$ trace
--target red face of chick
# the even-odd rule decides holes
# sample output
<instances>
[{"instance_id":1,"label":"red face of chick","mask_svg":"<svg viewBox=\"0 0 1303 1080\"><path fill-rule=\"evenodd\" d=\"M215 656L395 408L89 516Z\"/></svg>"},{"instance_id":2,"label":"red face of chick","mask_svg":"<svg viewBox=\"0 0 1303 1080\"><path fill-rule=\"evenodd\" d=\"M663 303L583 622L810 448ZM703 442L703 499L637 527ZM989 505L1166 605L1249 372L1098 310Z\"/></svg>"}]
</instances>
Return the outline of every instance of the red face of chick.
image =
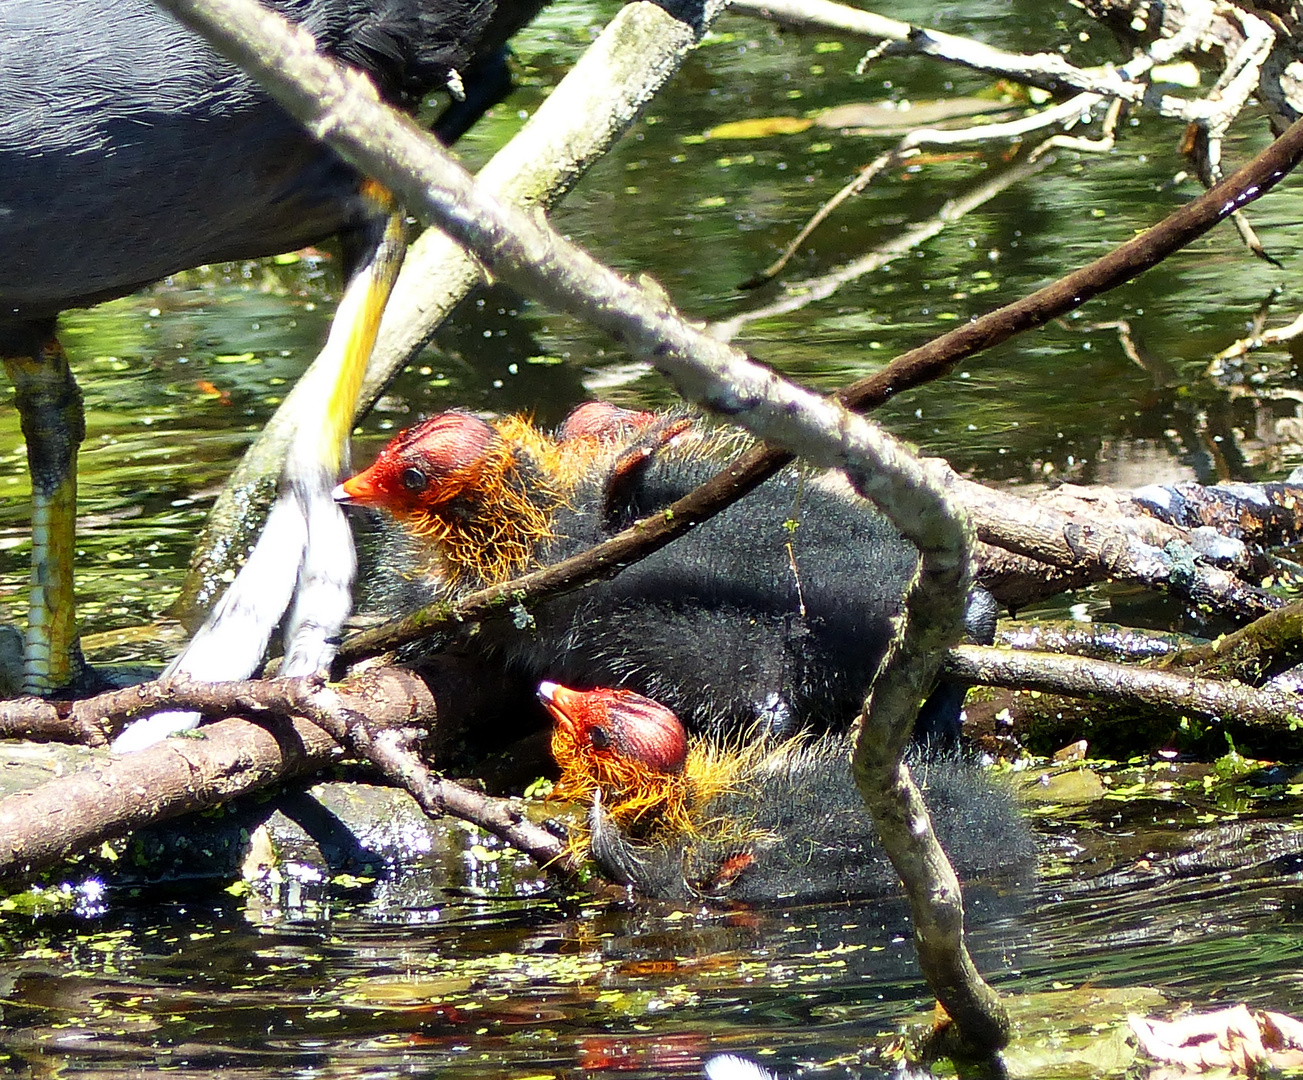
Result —
<instances>
[{"instance_id":1,"label":"red face of chick","mask_svg":"<svg viewBox=\"0 0 1303 1080\"><path fill-rule=\"evenodd\" d=\"M636 761L655 772L674 775L682 770L687 754L686 732L676 714L662 704L627 690L599 689L588 691L577 691L549 682L542 682L537 693L559 728L578 746L586 747L599 754L620 758L631 763Z\"/></svg>"},{"instance_id":2,"label":"red face of chick","mask_svg":"<svg viewBox=\"0 0 1303 1080\"><path fill-rule=\"evenodd\" d=\"M383 449L373 465L334 488L334 498L340 503L380 507L400 516L414 514L444 504L478 482L487 451L495 435L489 425L471 415L450 412L437 415L399 434Z\"/></svg>"}]
</instances>

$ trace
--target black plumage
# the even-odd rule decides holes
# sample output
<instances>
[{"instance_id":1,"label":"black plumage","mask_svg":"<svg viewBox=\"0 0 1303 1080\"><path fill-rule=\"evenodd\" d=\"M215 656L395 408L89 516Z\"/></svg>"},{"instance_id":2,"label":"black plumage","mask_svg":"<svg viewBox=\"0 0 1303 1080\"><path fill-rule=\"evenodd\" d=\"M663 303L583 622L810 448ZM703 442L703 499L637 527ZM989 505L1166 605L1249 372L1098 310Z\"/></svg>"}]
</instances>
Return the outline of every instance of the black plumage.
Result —
<instances>
[{"instance_id":1,"label":"black plumage","mask_svg":"<svg viewBox=\"0 0 1303 1080\"><path fill-rule=\"evenodd\" d=\"M851 774L849 738L841 733L746 744L701 738L689 742L677 717L661 703L635 694L603 688L578 691L548 681L537 692L554 721L551 748L561 771L554 795L590 804L586 835L571 835L572 845L590 854L604 875L646 897L671 900L717 899L755 904L809 902L878 896L898 890L899 882ZM924 795L935 834L961 879L1024 875L1034 868L1035 845L1010 789L956 751L914 746L909 766Z\"/></svg>"},{"instance_id":2,"label":"black plumage","mask_svg":"<svg viewBox=\"0 0 1303 1080\"><path fill-rule=\"evenodd\" d=\"M749 761L730 785L693 811L702 827L659 834L648 840L634 840L596 807L589 815L590 851L604 875L654 899L687 900L704 897L751 904L804 903L879 896L899 891L901 881L880 843L876 828L851 778L848 741L843 735L829 734L817 740L785 744ZM1013 881L1033 873L1037 847L1011 793L976 763L952 751L917 751L909 758L912 772L921 789L938 840L962 882L1001 876Z\"/></svg>"},{"instance_id":3,"label":"black plumage","mask_svg":"<svg viewBox=\"0 0 1303 1080\"><path fill-rule=\"evenodd\" d=\"M0 334L0 347L34 321L49 319L62 310L126 294L167 274L204 263L277 254L356 227L376 214L362 194L360 174L312 137L248 77L148 0L0 0ZM454 80L468 89L501 81L496 66L505 40L543 5L541 0L281 0L270 5L311 30L323 50L364 68L391 102L408 107ZM465 127L461 113L439 133L450 141Z\"/></svg>"},{"instance_id":4,"label":"black plumage","mask_svg":"<svg viewBox=\"0 0 1303 1080\"><path fill-rule=\"evenodd\" d=\"M468 646L496 656L516 673L581 687L624 686L665 703L694 731L757 731L770 734L845 727L857 714L886 649L917 563L916 551L872 505L854 495L841 475L789 467L729 508L615 577L532 606L519 620L486 622ZM466 591L575 554L667 506L719 470L745 442L680 413L650 415L575 438L551 439L515 418L492 425L465 414L449 412L395 438L373 467L340 487L341 500L388 508L406 532L381 555L380 588L398 608ZM949 693L935 733L954 733L961 694Z\"/></svg>"},{"instance_id":5,"label":"black plumage","mask_svg":"<svg viewBox=\"0 0 1303 1080\"><path fill-rule=\"evenodd\" d=\"M562 682L632 687L674 709L692 730L759 725L765 732L782 733L802 727L842 727L857 713L891 636L906 583L914 573L918 554L870 504L855 498L837 476L790 467L673 544L625 570L613 580L554 601L537 614L539 633L514 636L502 646L509 656ZM637 467L637 475L612 485L602 473L585 477L555 518L556 538L542 546L541 561L549 562L574 553L667 506L716 473L738 443L729 436L687 436L655 450Z\"/></svg>"}]
</instances>

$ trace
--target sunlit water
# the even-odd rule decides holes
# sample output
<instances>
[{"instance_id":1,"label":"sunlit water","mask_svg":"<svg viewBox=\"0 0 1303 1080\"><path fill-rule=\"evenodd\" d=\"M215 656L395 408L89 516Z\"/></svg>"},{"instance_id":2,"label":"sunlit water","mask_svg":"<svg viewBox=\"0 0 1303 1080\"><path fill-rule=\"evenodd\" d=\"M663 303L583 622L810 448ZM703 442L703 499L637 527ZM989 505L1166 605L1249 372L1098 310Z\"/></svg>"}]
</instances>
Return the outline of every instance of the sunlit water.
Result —
<instances>
[{"instance_id":1,"label":"sunlit water","mask_svg":"<svg viewBox=\"0 0 1303 1080\"><path fill-rule=\"evenodd\" d=\"M709 1053L774 1051L766 1062L781 1069L851 1057L862 1039L930 1003L913 970L906 920L898 905L747 912L654 910L539 893L533 875L468 870L449 892L402 905L387 880L264 898L188 893L182 898L110 896L105 913L0 923L0 1032L17 1076L46 1071L255 1075L693 1076ZM1261 300L1279 286L1279 323L1299 306L1297 181L1253 208L1252 218L1284 272L1251 259L1226 227L1077 316L966 362L950 380L898 398L877 415L889 428L983 480L1013 483L1254 479L1281 475L1299 460L1292 359L1283 351L1252 359L1238 385L1205 377L1212 354L1242 334ZM217 268L89 312L68 313L63 331L87 398L88 435L81 457L79 588L87 632L151 624L176 594L202 516L227 472L323 340L338 282L328 255L286 264ZM891 140L822 130L731 141L700 137L720 124L864 100L921 100L990 90L980 76L915 60L890 60L854 76L860 45L846 38L785 36L758 22L728 18L664 96L554 216L559 227L621 270L652 274L693 318L726 319L773 301L776 286L745 295L736 286L774 258L804 220ZM1157 987L1172 1003L1246 1000L1298 1011L1300 881L1285 804L1272 807L1280 832L1252 869L1187 868L1176 855L1209 842L1190 831L1258 812L1248 804L1225 809L1163 797L1043 823L1046 872L1039 885L977 895L972 943L984 970L1003 988L1022 993L1083 984ZM755 356L812 385L829 389L1104 252L1195 194L1194 182L1170 183L1182 167L1176 127L1142 115L1108 156L1063 153L1037 177L1013 187L915 251L800 311L749 324L739 340ZM588 327L495 290L468 304L365 422L355 453L365 461L392 431L437 409L529 410L550 424L585 396L644 406L673 400L667 384ZM784 272L787 281L823 273L934 213L946 199L1004 168L999 149L900 169L837 212ZM1045 5L989 3L954 9L920 3L890 12L1021 49L1071 41L1082 62L1118 55L1100 31ZM461 149L482 161L559 75L605 10L564 3L528 41L529 83ZM13 409L0 414L0 615L21 622L27 548L26 473ZM163 659L174 646L149 633L104 649L94 660ZM1244 123L1226 153L1236 163L1263 142L1262 130ZM1148 369L1129 359L1111 323L1126 318ZM1273 401L1241 390L1264 372L1285 391Z\"/></svg>"}]
</instances>

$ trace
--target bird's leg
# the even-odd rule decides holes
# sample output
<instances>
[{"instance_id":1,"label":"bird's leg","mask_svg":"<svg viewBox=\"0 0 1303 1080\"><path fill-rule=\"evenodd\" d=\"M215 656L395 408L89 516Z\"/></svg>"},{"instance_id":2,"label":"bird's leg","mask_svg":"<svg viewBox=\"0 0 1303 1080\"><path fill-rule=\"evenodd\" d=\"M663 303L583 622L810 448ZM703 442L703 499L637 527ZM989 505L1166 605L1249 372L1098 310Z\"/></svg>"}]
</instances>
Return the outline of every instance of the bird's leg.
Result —
<instances>
[{"instance_id":1,"label":"bird's leg","mask_svg":"<svg viewBox=\"0 0 1303 1080\"><path fill-rule=\"evenodd\" d=\"M185 674L197 679L217 681L246 678L257 669L273 633L286 614L284 675L308 675L330 666L341 626L350 611L355 562L351 531L331 493L346 456L357 396L382 315L405 252L402 217L382 188L368 187L369 194L385 212L364 228L358 258L337 310L326 345L295 391L300 400L298 425L288 453L281 489L260 535L244 566L185 650L169 666L164 675ZM115 753L131 752L198 725L199 713L167 711L134 721L113 743Z\"/></svg>"},{"instance_id":2,"label":"bird's leg","mask_svg":"<svg viewBox=\"0 0 1303 1080\"><path fill-rule=\"evenodd\" d=\"M351 528L332 492L348 462L350 434L361 385L387 303L406 252L403 215L393 207L392 198L378 185L368 184L368 195L389 212L383 219L377 218L363 236L340 237L357 247L351 254L352 271L323 353L339 352L330 393L314 429L301 425L287 455L284 483L298 501L307 529L307 543L284 633L285 653L281 675L305 675L328 668L336 652L341 626L352 610L352 589L356 567Z\"/></svg>"},{"instance_id":3,"label":"bird's leg","mask_svg":"<svg viewBox=\"0 0 1303 1080\"><path fill-rule=\"evenodd\" d=\"M16 390L16 400L26 445L32 488L32 522L33 544L28 627L24 645L24 691L45 695L71 684L85 670L77 638L74 601L73 562L75 539L77 451L85 433L83 400L51 322L31 338L31 347L3 357L4 366Z\"/></svg>"}]
</instances>

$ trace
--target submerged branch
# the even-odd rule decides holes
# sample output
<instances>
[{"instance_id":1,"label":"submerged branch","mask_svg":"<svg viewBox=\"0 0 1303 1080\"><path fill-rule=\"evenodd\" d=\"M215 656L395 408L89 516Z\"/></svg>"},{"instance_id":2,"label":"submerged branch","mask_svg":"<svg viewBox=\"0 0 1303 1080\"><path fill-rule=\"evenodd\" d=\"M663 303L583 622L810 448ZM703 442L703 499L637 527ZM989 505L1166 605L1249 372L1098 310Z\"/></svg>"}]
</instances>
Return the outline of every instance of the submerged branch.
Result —
<instances>
[{"instance_id":1,"label":"submerged branch","mask_svg":"<svg viewBox=\"0 0 1303 1080\"><path fill-rule=\"evenodd\" d=\"M1286 659L1296 661L1303 650L1303 599L1272 612L1232 633L1205 644L1185 648L1168 658L1163 667L1168 670L1190 670L1242 677L1259 677L1269 667Z\"/></svg>"},{"instance_id":2,"label":"submerged branch","mask_svg":"<svg viewBox=\"0 0 1303 1080\"><path fill-rule=\"evenodd\" d=\"M781 297L770 303L711 324L710 334L724 341L731 341L748 323L797 311L813 303L826 299L843 286L883 267L913 251L971 212L1010 188L1037 174L1053 162L1052 156L1034 160L1027 158L972 187L968 192L946 202L936 214L899 234L867 254L817 277L786 284ZM748 288L757 286L781 270L782 265L803 239L824 218L817 214L778 261L741 287ZM853 194L852 184L841 195Z\"/></svg>"}]
</instances>

